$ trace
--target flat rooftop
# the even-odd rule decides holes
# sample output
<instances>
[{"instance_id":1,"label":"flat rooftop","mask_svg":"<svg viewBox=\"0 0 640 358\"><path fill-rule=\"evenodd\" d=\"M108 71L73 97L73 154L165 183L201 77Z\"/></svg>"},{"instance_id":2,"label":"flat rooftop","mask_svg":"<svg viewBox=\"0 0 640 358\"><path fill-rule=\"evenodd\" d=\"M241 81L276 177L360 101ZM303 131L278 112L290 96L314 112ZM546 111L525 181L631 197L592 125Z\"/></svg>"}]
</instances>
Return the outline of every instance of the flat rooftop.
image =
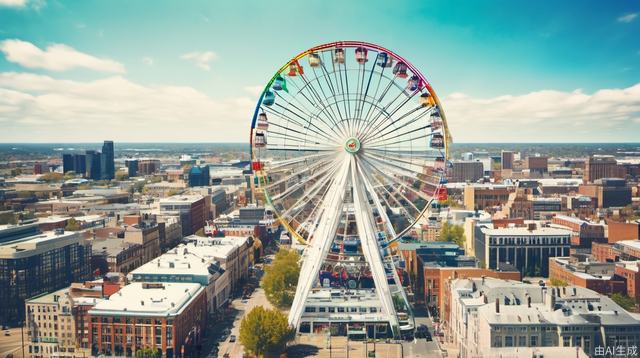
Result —
<instances>
[{"instance_id":1,"label":"flat rooftop","mask_svg":"<svg viewBox=\"0 0 640 358\"><path fill-rule=\"evenodd\" d=\"M571 230L566 229L562 229L551 227L537 227L531 231L526 227L516 227L494 228L483 228L482 230L486 235L495 236L568 236L572 234Z\"/></svg>"},{"instance_id":2,"label":"flat rooftop","mask_svg":"<svg viewBox=\"0 0 640 358\"><path fill-rule=\"evenodd\" d=\"M98 303L88 312L92 315L120 315L165 317L179 315L204 289L200 284L194 283L131 283L109 297L109 299Z\"/></svg>"},{"instance_id":3,"label":"flat rooftop","mask_svg":"<svg viewBox=\"0 0 640 358\"><path fill-rule=\"evenodd\" d=\"M47 231L43 233L14 240L5 242L0 245L0 258L15 258L26 257L44 252L52 249L66 246L75 242L79 242L80 238L77 232L72 232L68 231L58 234L53 231Z\"/></svg>"}]
</instances>

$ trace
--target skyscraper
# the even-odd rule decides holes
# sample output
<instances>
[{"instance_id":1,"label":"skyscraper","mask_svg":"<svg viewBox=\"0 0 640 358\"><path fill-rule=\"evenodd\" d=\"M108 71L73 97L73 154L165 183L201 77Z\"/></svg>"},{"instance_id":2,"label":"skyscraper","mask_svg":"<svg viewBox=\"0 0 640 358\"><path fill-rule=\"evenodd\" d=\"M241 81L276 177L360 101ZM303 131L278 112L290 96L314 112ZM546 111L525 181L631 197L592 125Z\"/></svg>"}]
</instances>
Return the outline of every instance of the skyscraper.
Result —
<instances>
[{"instance_id":1,"label":"skyscraper","mask_svg":"<svg viewBox=\"0 0 640 358\"><path fill-rule=\"evenodd\" d=\"M502 151L501 155L502 157L502 161L501 159L502 165L502 169L513 169L514 153L510 151Z\"/></svg>"},{"instance_id":2,"label":"skyscraper","mask_svg":"<svg viewBox=\"0 0 640 358\"><path fill-rule=\"evenodd\" d=\"M63 173L72 172L70 171L75 171L75 169L74 154L63 154Z\"/></svg>"},{"instance_id":3,"label":"skyscraper","mask_svg":"<svg viewBox=\"0 0 640 358\"><path fill-rule=\"evenodd\" d=\"M114 145L113 141L105 141L102 148L101 159L101 179L106 180L111 180L115 178L114 150Z\"/></svg>"},{"instance_id":4,"label":"skyscraper","mask_svg":"<svg viewBox=\"0 0 640 358\"><path fill-rule=\"evenodd\" d=\"M63 173L73 172L84 175L86 171L86 158L84 154L77 154L67 153L63 155Z\"/></svg>"},{"instance_id":5,"label":"skyscraper","mask_svg":"<svg viewBox=\"0 0 640 358\"><path fill-rule=\"evenodd\" d=\"M86 178L97 180L101 180L101 153L94 150L87 150L86 153Z\"/></svg>"}]
</instances>

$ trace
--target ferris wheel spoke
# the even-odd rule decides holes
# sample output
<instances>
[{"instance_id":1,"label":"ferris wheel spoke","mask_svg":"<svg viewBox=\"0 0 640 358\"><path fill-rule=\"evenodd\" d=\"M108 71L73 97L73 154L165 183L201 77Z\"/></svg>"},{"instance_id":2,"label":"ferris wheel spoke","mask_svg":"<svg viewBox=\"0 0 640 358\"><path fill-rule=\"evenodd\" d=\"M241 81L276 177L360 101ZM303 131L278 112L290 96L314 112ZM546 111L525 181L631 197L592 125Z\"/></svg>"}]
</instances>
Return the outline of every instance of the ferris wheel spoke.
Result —
<instances>
[{"instance_id":1,"label":"ferris wheel spoke","mask_svg":"<svg viewBox=\"0 0 640 358\"><path fill-rule=\"evenodd\" d=\"M300 181L295 182L283 191L271 196L272 202L281 201L293 193L297 192L299 189L304 187L305 183L306 182ZM310 181L314 180L319 177L322 177L326 174L331 172L334 168L329 167L317 172L306 179L306 181ZM296 173L291 175L287 179L287 181L298 176L298 174Z\"/></svg>"},{"instance_id":2,"label":"ferris wheel spoke","mask_svg":"<svg viewBox=\"0 0 640 358\"><path fill-rule=\"evenodd\" d=\"M384 120L389 120L393 115L396 111L389 111L389 107L394 103L402 96L402 91L392 100L380 110L375 115L372 120L368 121L368 125L363 136L363 140L367 138L381 124L378 124L379 120L383 121L380 123L384 123Z\"/></svg>"},{"instance_id":3,"label":"ferris wheel spoke","mask_svg":"<svg viewBox=\"0 0 640 358\"><path fill-rule=\"evenodd\" d=\"M343 137L346 136L343 126L339 126L340 121L337 121L335 117L336 117L330 104L325 104L318 94L314 87L312 86L312 82L307 80L304 75L300 76L305 83L305 87L309 88L314 94L318 102L316 106L320 111L318 114L318 118L322 120L324 124L331 128L335 133L335 128L339 129L341 133L340 133ZM320 113L325 113L327 117L331 122L335 126L333 127L329 126L327 122L326 122L320 117ZM328 112L331 111L331 113Z\"/></svg>"},{"instance_id":4,"label":"ferris wheel spoke","mask_svg":"<svg viewBox=\"0 0 640 358\"><path fill-rule=\"evenodd\" d=\"M313 198L322 191L322 193L316 201L318 202L314 206L313 210L306 216L302 222L307 222L310 217L312 217L318 208L322 207L322 202L326 196L330 187L329 183L331 178L331 175L335 174L335 169L330 175L326 175L323 179L318 181L314 186L310 188L308 194L300 198L296 204L291 206L291 208L284 213L293 220L296 220L297 216L302 212L305 206L309 203L311 203ZM300 209L296 212L292 214L291 212L299 206L303 201L306 201L305 205L300 206ZM316 219L313 221L317 221L317 217Z\"/></svg>"},{"instance_id":5,"label":"ferris wheel spoke","mask_svg":"<svg viewBox=\"0 0 640 358\"><path fill-rule=\"evenodd\" d=\"M363 140L365 140L374 133L375 133L378 128L384 123L384 119L392 120L392 118L398 110L406 105L415 95L419 91L415 91L404 100L391 111L386 111L390 114L385 117L379 114L376 118L371 124L368 129L363 136ZM403 91L398 94L388 105L384 107L386 110L402 96L405 92ZM382 118L382 122L378 122L378 118Z\"/></svg>"},{"instance_id":6,"label":"ferris wheel spoke","mask_svg":"<svg viewBox=\"0 0 640 358\"><path fill-rule=\"evenodd\" d=\"M426 134L424 136L411 137L411 141L431 136L431 132L427 134L426 129L431 127L431 123L423 126L416 128L411 129L407 131L396 134L390 137L384 137L380 136L372 139L366 142L368 145L372 145L374 147L381 145L383 145L389 140L407 136L414 133L419 132L423 132ZM391 134L404 127L397 127L390 131L387 135ZM397 142L392 142L391 145Z\"/></svg>"},{"instance_id":7,"label":"ferris wheel spoke","mask_svg":"<svg viewBox=\"0 0 640 358\"><path fill-rule=\"evenodd\" d=\"M331 111L331 115L332 121L336 127L340 121L341 122L342 117L339 111L339 107L335 108L338 110L338 116L334 111L333 107L329 102L326 106L327 111ZM319 77L315 68L313 70L316 80L324 98L329 99L330 97L326 94L324 89L320 81ZM326 82L329 83L329 79L323 73L322 77L324 77ZM336 94L333 92L333 88L329 86L333 96ZM344 127L340 127L342 134L346 136L343 131ZM322 63L323 68L325 63Z\"/></svg>"},{"instance_id":8,"label":"ferris wheel spoke","mask_svg":"<svg viewBox=\"0 0 640 358\"><path fill-rule=\"evenodd\" d=\"M340 87L336 86L337 90L339 87L340 91L340 94L343 99L343 107L345 116L342 121L346 121L348 123L349 117L349 112L347 109L346 98L345 94L344 85L342 81L342 74L340 70L340 64L338 64L338 71L336 71L336 65L334 61L333 66L333 72L336 83L337 84L339 83ZM338 81L338 73L336 72L339 72L340 79ZM337 101L337 96L336 99Z\"/></svg>"},{"instance_id":9,"label":"ferris wheel spoke","mask_svg":"<svg viewBox=\"0 0 640 358\"><path fill-rule=\"evenodd\" d=\"M377 60L377 55L376 58L372 62L371 68L369 72L369 75L367 83L366 88L363 95L359 112L359 117L362 117L362 115L364 111L364 107L367 103L366 99L369 92L369 90L374 72L375 72L375 68ZM364 125L365 121L361 121L358 127L357 131L358 133L362 132L362 126ZM364 71L363 73L363 83L364 81ZM364 64L363 66L363 72L364 70Z\"/></svg>"},{"instance_id":10,"label":"ferris wheel spoke","mask_svg":"<svg viewBox=\"0 0 640 358\"><path fill-rule=\"evenodd\" d=\"M385 170L391 173L401 177L408 177L427 185L438 185L439 181L439 176L437 181L433 182L427 181L421 178L421 171L417 170L411 170L406 168L406 164L405 166L397 164L384 158L374 156L370 154L365 155L362 159L369 162L374 162L377 164L372 166L373 168L378 169L381 167L385 168ZM411 166L417 166L417 164L411 164Z\"/></svg>"},{"instance_id":11,"label":"ferris wheel spoke","mask_svg":"<svg viewBox=\"0 0 640 358\"><path fill-rule=\"evenodd\" d=\"M312 171L318 168L318 167L322 167L330 163L335 161L335 159L331 157L325 157L325 159L320 159L309 165L306 165L300 169L301 168L296 168L296 173L282 178L275 181L266 186L266 189L270 189L270 188L279 186L281 184L285 183L295 176L295 175L299 175L306 172ZM289 171L292 169L288 169Z\"/></svg>"},{"instance_id":12,"label":"ferris wheel spoke","mask_svg":"<svg viewBox=\"0 0 640 358\"><path fill-rule=\"evenodd\" d=\"M324 51L323 50L322 55L321 67L324 74L323 78L324 77L332 94L334 98L337 98L337 82L335 87L331 78L330 74L325 65L324 57L324 53L328 51ZM340 123L344 118L339 107L337 106L336 108L338 112L340 119Z\"/></svg>"},{"instance_id":13,"label":"ferris wheel spoke","mask_svg":"<svg viewBox=\"0 0 640 358\"><path fill-rule=\"evenodd\" d=\"M327 157L328 153L321 152L321 154L314 154L302 155L298 157L293 158L280 161L269 165L269 172L276 173L295 169L297 170L300 166L307 167L312 164L322 160L322 159Z\"/></svg>"},{"instance_id":14,"label":"ferris wheel spoke","mask_svg":"<svg viewBox=\"0 0 640 358\"><path fill-rule=\"evenodd\" d=\"M331 129L335 132L335 129L327 123L327 122L320 114L325 112L326 107L320 99L320 104L313 101L304 93L303 89L307 88L306 84L303 86L299 86L292 81L289 81L291 86L295 87L296 92L302 96L310 103L313 108L321 110L316 115L327 127ZM326 116L335 126L336 122L334 119L335 114L329 114L327 110ZM312 115L318 111L312 109L311 111L307 109L308 115L310 117L315 117ZM295 99L295 96L289 95ZM298 76L302 78L302 75ZM304 79L303 77L303 81L307 81Z\"/></svg>"},{"instance_id":15,"label":"ferris wheel spoke","mask_svg":"<svg viewBox=\"0 0 640 358\"><path fill-rule=\"evenodd\" d=\"M382 82L382 79L385 78L384 75L385 68L383 67L379 73L379 74L375 91L372 97L373 99L377 98L379 89ZM367 122L368 119L372 109L376 108L376 104L381 102L374 102L376 103L375 105L373 100L372 100L365 116L365 121L363 122Z\"/></svg>"},{"instance_id":16,"label":"ferris wheel spoke","mask_svg":"<svg viewBox=\"0 0 640 358\"><path fill-rule=\"evenodd\" d=\"M430 196L423 192L414 188L411 184L403 180L399 180L399 178L390 176L389 174L372 166L367 162L367 166L371 169L369 172L371 176L374 171L379 172L381 176L382 176L404 188L404 189L412 192L419 197L427 202L431 200ZM402 197L406 199L405 195Z\"/></svg>"},{"instance_id":17,"label":"ferris wheel spoke","mask_svg":"<svg viewBox=\"0 0 640 358\"><path fill-rule=\"evenodd\" d=\"M420 111L421 109L425 109L425 107L420 106L411 109L407 112L396 119L392 119L391 122L381 129L377 130L377 137L383 137L392 132L382 133L391 126L396 125L395 128L404 127L414 123L419 120L425 115L430 113L429 106L423 113L419 113L418 115L404 123L400 123L403 119L407 118L416 112Z\"/></svg>"},{"instance_id":18,"label":"ferris wheel spoke","mask_svg":"<svg viewBox=\"0 0 640 358\"><path fill-rule=\"evenodd\" d=\"M288 106L283 106L277 103L273 104L276 106L292 114L297 117L306 122L308 126L302 124L292 118L287 116L288 119L297 124L301 127L307 129L312 130L315 134L321 135L318 131L323 132L325 138L328 139L333 136L326 132L316 125L310 121L310 115L307 115L307 113L299 109L296 106L285 100L284 100L289 105ZM290 109L289 104L290 105L295 108L299 111L307 116L303 116L299 113ZM335 130L328 126L332 131L336 134ZM317 131L310 128L313 127L319 130ZM280 98L284 98L281 95ZM280 113L283 117L283 113Z\"/></svg>"}]
</instances>

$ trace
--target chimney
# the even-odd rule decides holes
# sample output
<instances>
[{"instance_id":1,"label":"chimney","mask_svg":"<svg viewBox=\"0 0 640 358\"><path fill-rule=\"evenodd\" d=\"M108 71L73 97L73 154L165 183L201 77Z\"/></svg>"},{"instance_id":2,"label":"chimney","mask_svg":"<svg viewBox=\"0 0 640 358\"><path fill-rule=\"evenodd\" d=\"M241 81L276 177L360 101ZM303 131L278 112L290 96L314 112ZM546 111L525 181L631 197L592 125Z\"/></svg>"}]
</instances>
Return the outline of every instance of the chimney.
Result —
<instances>
[{"instance_id":1,"label":"chimney","mask_svg":"<svg viewBox=\"0 0 640 358\"><path fill-rule=\"evenodd\" d=\"M141 300L141 305L144 306L144 300Z\"/></svg>"},{"instance_id":2,"label":"chimney","mask_svg":"<svg viewBox=\"0 0 640 358\"><path fill-rule=\"evenodd\" d=\"M500 313L500 309L499 298L496 298L495 305L495 307L496 313Z\"/></svg>"},{"instance_id":3,"label":"chimney","mask_svg":"<svg viewBox=\"0 0 640 358\"><path fill-rule=\"evenodd\" d=\"M550 308L552 312L555 308L556 297L554 292L552 289L551 293L550 302Z\"/></svg>"},{"instance_id":4,"label":"chimney","mask_svg":"<svg viewBox=\"0 0 640 358\"><path fill-rule=\"evenodd\" d=\"M528 295L527 300L528 308L531 308L531 297L529 296Z\"/></svg>"},{"instance_id":5,"label":"chimney","mask_svg":"<svg viewBox=\"0 0 640 358\"><path fill-rule=\"evenodd\" d=\"M484 285L485 284L485 280L486 276L484 274L482 277L482 284Z\"/></svg>"},{"instance_id":6,"label":"chimney","mask_svg":"<svg viewBox=\"0 0 640 358\"><path fill-rule=\"evenodd\" d=\"M577 296L577 288L575 287L573 287L573 296Z\"/></svg>"}]
</instances>

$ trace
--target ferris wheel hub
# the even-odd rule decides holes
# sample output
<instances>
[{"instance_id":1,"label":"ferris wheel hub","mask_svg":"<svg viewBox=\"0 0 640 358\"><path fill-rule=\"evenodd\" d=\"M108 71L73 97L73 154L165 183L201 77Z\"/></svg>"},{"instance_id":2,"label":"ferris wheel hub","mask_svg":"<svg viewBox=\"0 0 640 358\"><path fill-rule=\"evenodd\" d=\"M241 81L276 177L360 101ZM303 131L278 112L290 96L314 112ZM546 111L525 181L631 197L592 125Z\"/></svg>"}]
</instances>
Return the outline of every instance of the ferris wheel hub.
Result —
<instances>
[{"instance_id":1,"label":"ferris wheel hub","mask_svg":"<svg viewBox=\"0 0 640 358\"><path fill-rule=\"evenodd\" d=\"M361 145L360 140L354 137L351 137L347 139L345 143L345 147L344 147L347 152L351 154L355 154L361 149Z\"/></svg>"}]
</instances>

